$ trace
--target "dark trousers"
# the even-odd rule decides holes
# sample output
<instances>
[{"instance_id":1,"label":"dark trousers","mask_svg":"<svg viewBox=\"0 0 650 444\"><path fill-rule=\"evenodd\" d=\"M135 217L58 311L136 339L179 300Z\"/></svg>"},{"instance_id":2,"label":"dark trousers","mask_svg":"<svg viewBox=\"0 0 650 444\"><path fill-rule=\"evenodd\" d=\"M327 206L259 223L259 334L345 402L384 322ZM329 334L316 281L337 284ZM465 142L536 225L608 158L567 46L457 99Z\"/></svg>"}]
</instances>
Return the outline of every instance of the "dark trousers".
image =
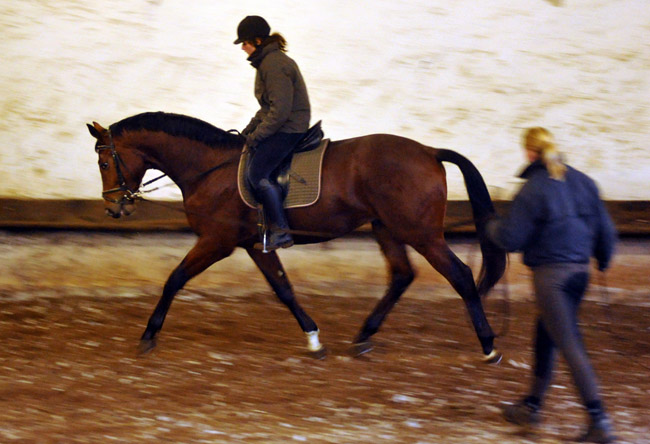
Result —
<instances>
[{"instance_id":1,"label":"dark trousers","mask_svg":"<svg viewBox=\"0 0 650 444\"><path fill-rule=\"evenodd\" d=\"M254 149L248 164L248 172L247 176L249 183L255 192L259 191L261 181L264 179L273 184L271 177L274 171L280 166L282 162L293 150L304 135L303 133L276 133L259 143Z\"/></svg>"},{"instance_id":2,"label":"dark trousers","mask_svg":"<svg viewBox=\"0 0 650 444\"><path fill-rule=\"evenodd\" d=\"M533 269L533 278L539 314L534 347L535 353L534 377L530 394L542 400L552 378L556 349L561 352L567 363L577 388L585 406L600 399L597 378L586 352L578 326L578 309L588 284L588 264L578 264L565 263L539 266Z\"/></svg>"}]
</instances>

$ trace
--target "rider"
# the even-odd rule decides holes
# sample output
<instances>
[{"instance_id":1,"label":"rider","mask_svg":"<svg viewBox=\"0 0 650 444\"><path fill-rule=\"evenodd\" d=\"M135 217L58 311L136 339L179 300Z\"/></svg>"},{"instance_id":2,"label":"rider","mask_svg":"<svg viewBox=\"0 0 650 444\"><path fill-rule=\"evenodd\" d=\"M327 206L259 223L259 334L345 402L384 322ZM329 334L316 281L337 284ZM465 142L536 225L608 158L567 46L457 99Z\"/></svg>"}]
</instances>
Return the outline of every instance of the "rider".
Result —
<instances>
[{"instance_id":1,"label":"rider","mask_svg":"<svg viewBox=\"0 0 650 444\"><path fill-rule=\"evenodd\" d=\"M281 189L271 176L273 172L291 152L309 128L310 114L310 105L305 82L296 63L286 55L286 41L280 33L270 34L270 27L264 18L257 16L248 16L239 23L237 31L238 37L233 43L242 45L242 50L248 54L248 60L256 70L255 92L260 108L242 133L246 138L246 144L251 154L246 177L262 207L271 233L266 247L267 251L290 247L293 243L282 202Z\"/></svg>"},{"instance_id":2,"label":"rider","mask_svg":"<svg viewBox=\"0 0 650 444\"><path fill-rule=\"evenodd\" d=\"M586 432L577 441L604 443L613 442L611 426L603 406L595 373L583 345L577 323L578 308L588 285L590 257L594 256L601 271L607 268L613 253L616 236L613 224L600 198L596 184L587 176L562 162L550 132L543 128L537 127L526 130L522 143L530 163L520 176L528 180L513 200L509 213L505 219L489 221L487 228L488 235L496 244L509 251L523 251L523 262L532 269L535 294L539 313L534 347L535 357L531 386L527 397L515 404L507 406L503 412L506 420L521 425L533 425L539 422L539 410L552 378L555 353L558 348L566 361L591 420Z\"/></svg>"}]
</instances>

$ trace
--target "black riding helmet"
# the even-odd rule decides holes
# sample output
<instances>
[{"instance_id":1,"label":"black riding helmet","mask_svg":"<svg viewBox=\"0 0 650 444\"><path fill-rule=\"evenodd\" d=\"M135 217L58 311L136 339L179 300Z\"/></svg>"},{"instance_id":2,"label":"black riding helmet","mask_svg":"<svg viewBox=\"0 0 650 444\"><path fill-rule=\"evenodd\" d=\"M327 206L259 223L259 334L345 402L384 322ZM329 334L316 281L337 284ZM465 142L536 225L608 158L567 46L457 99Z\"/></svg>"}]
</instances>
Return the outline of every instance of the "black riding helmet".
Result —
<instances>
[{"instance_id":1,"label":"black riding helmet","mask_svg":"<svg viewBox=\"0 0 650 444\"><path fill-rule=\"evenodd\" d=\"M253 41L257 38L264 39L270 35L270 27L266 20L259 16L247 16L238 24L237 33L238 37L234 42L234 44L239 44L245 41Z\"/></svg>"}]
</instances>

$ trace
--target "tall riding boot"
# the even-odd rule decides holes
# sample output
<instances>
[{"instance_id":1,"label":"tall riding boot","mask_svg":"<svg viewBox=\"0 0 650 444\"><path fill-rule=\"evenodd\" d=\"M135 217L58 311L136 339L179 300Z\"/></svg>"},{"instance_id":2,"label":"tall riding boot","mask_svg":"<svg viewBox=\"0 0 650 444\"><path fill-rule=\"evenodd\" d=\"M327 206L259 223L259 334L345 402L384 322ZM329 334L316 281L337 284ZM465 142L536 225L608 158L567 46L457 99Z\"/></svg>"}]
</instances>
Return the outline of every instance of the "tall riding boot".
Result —
<instances>
[{"instance_id":1,"label":"tall riding boot","mask_svg":"<svg viewBox=\"0 0 650 444\"><path fill-rule=\"evenodd\" d=\"M293 240L289 231L289 227L284 210L281 194L279 186L263 179L258 187L256 195L259 200L262 204L264 213L267 219L270 233L266 247L266 251L271 251L280 248L287 248L293 245Z\"/></svg>"}]
</instances>

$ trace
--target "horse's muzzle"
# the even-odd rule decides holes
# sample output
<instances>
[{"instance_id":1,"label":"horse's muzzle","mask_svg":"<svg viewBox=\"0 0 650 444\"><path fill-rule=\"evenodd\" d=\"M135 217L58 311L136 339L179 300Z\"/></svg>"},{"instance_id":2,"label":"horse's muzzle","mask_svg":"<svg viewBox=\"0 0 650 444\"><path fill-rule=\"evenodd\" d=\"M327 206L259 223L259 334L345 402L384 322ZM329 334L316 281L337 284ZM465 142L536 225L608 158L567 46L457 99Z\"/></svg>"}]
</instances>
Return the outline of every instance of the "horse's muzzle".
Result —
<instances>
[{"instance_id":1,"label":"horse's muzzle","mask_svg":"<svg viewBox=\"0 0 650 444\"><path fill-rule=\"evenodd\" d=\"M132 203L127 203L123 204L113 204L105 206L105 211L107 215L113 218L119 218L122 216L129 216L135 212L135 205Z\"/></svg>"}]
</instances>

